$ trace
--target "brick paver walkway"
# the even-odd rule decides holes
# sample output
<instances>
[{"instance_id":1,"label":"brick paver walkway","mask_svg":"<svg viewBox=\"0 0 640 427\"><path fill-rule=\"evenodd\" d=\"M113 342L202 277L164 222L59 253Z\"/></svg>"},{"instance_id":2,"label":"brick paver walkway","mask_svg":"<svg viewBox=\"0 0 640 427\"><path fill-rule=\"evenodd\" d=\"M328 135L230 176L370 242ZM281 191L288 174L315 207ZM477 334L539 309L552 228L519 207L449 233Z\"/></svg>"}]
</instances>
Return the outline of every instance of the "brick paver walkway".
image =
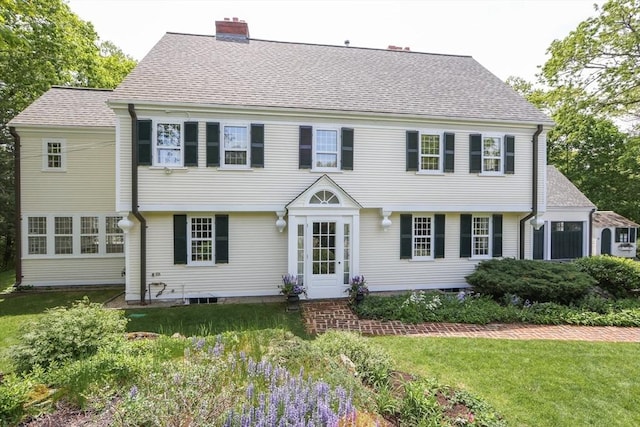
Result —
<instances>
[{"instance_id":1,"label":"brick paver walkway","mask_svg":"<svg viewBox=\"0 0 640 427\"><path fill-rule=\"evenodd\" d=\"M346 300L330 300L332 301L305 302L301 305L306 329L309 333L316 334L331 330L342 330L359 332L365 335L400 335L446 337L500 338L505 339L534 339L627 342L640 342L640 328L624 327L592 327L588 326L554 325L498 324L481 325L450 323L437 323L405 324L395 321L360 320L349 308Z\"/></svg>"}]
</instances>

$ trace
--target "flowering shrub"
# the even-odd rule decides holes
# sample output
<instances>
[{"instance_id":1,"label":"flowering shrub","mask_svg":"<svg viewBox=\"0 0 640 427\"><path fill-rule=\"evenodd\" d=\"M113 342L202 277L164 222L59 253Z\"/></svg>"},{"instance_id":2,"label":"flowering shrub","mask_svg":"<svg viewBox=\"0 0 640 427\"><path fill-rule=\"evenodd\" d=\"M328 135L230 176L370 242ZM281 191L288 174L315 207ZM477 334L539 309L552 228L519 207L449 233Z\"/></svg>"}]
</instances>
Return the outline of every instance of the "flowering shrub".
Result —
<instances>
[{"instance_id":1,"label":"flowering shrub","mask_svg":"<svg viewBox=\"0 0 640 427\"><path fill-rule=\"evenodd\" d=\"M286 296L292 295L296 295L305 294L306 297L306 288L302 285L298 284L298 280L296 275L288 274L282 276L282 285L279 285L280 293Z\"/></svg>"},{"instance_id":2,"label":"flowering shrub","mask_svg":"<svg viewBox=\"0 0 640 427\"><path fill-rule=\"evenodd\" d=\"M352 302L360 295L369 295L369 290L364 275L356 275L356 276L351 277L349 287L344 291L349 294L349 297Z\"/></svg>"}]
</instances>

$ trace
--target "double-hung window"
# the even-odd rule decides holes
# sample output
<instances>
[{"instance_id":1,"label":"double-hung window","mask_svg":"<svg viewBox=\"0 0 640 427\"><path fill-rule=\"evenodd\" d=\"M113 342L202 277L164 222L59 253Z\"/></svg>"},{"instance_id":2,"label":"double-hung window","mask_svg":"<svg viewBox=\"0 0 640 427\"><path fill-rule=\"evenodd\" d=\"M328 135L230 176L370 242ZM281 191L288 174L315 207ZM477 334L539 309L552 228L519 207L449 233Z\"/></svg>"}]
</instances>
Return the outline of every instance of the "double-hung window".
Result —
<instances>
[{"instance_id":1,"label":"double-hung window","mask_svg":"<svg viewBox=\"0 0 640 427\"><path fill-rule=\"evenodd\" d=\"M301 126L299 128L299 168L323 171L354 170L354 128L340 128Z\"/></svg>"},{"instance_id":2,"label":"double-hung window","mask_svg":"<svg viewBox=\"0 0 640 427\"><path fill-rule=\"evenodd\" d=\"M45 139L43 142L43 170L48 171L64 171L66 168L65 147L67 142L63 139Z\"/></svg>"},{"instance_id":3,"label":"double-hung window","mask_svg":"<svg viewBox=\"0 0 640 427\"><path fill-rule=\"evenodd\" d=\"M469 172L491 175L515 174L515 137L511 135L475 134L470 134L469 139Z\"/></svg>"},{"instance_id":4,"label":"double-hung window","mask_svg":"<svg viewBox=\"0 0 640 427\"><path fill-rule=\"evenodd\" d=\"M338 135L338 130L320 129L316 129L315 134L314 166L317 169L337 169L339 164Z\"/></svg>"},{"instance_id":5,"label":"double-hung window","mask_svg":"<svg viewBox=\"0 0 640 427\"><path fill-rule=\"evenodd\" d=\"M445 257L445 214L400 214L400 259L410 259L419 261L436 259Z\"/></svg>"},{"instance_id":6,"label":"double-hung window","mask_svg":"<svg viewBox=\"0 0 640 427\"><path fill-rule=\"evenodd\" d=\"M170 123L156 122L156 128L155 139L156 143L155 158L155 166L181 167L183 164L183 150L182 123Z\"/></svg>"},{"instance_id":7,"label":"double-hung window","mask_svg":"<svg viewBox=\"0 0 640 427\"><path fill-rule=\"evenodd\" d=\"M28 217L28 255L47 255L47 217Z\"/></svg>"},{"instance_id":8,"label":"double-hung window","mask_svg":"<svg viewBox=\"0 0 640 427\"><path fill-rule=\"evenodd\" d=\"M223 133L223 153L222 158L224 166L239 167L237 166L246 167L250 166L249 159L250 155L249 144L249 131L247 126L225 125Z\"/></svg>"},{"instance_id":9,"label":"double-hung window","mask_svg":"<svg viewBox=\"0 0 640 427\"><path fill-rule=\"evenodd\" d=\"M106 218L105 227L106 225L105 231L106 253L109 254L124 253L124 235L122 229L118 226L118 222L123 218L119 216L108 216Z\"/></svg>"},{"instance_id":10,"label":"double-hung window","mask_svg":"<svg viewBox=\"0 0 640 427\"><path fill-rule=\"evenodd\" d=\"M189 223L190 230L188 247L189 249L188 256L189 264L197 265L200 264L213 264L214 256L213 251L214 247L213 224L213 217L191 217Z\"/></svg>"},{"instance_id":11,"label":"double-hung window","mask_svg":"<svg viewBox=\"0 0 640 427\"><path fill-rule=\"evenodd\" d=\"M469 258L477 258L502 257L502 244L503 214L460 214L460 257Z\"/></svg>"},{"instance_id":12,"label":"double-hung window","mask_svg":"<svg viewBox=\"0 0 640 427\"><path fill-rule=\"evenodd\" d=\"M54 217L54 251L56 255L66 255L73 254L73 217L68 217Z\"/></svg>"},{"instance_id":13,"label":"double-hung window","mask_svg":"<svg viewBox=\"0 0 640 427\"><path fill-rule=\"evenodd\" d=\"M455 133L445 132L437 130L424 130L416 131L406 131L406 170L421 173L449 173L454 172Z\"/></svg>"},{"instance_id":14,"label":"double-hung window","mask_svg":"<svg viewBox=\"0 0 640 427\"><path fill-rule=\"evenodd\" d=\"M482 164L482 172L494 173L498 173L502 172L502 142L500 137L486 136L483 139Z\"/></svg>"},{"instance_id":15,"label":"double-hung window","mask_svg":"<svg viewBox=\"0 0 640 427\"><path fill-rule=\"evenodd\" d=\"M182 264L200 266L212 266L216 264L225 264L229 262L229 215L198 215L188 216L183 214L173 216L174 249L174 264Z\"/></svg>"},{"instance_id":16,"label":"double-hung window","mask_svg":"<svg viewBox=\"0 0 640 427\"><path fill-rule=\"evenodd\" d=\"M99 236L99 218L91 216L92 217L81 217L80 230L80 236L81 254L95 254L99 253L99 245L100 241Z\"/></svg>"}]
</instances>

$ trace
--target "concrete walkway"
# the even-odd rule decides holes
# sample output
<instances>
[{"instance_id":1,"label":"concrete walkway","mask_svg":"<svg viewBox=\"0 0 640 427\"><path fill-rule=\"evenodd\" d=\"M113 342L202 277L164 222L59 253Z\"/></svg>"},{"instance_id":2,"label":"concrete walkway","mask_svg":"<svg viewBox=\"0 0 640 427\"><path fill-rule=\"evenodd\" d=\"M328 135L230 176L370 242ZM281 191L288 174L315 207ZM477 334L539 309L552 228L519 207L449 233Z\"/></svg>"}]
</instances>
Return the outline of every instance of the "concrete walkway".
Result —
<instances>
[{"instance_id":1,"label":"concrete walkway","mask_svg":"<svg viewBox=\"0 0 640 427\"><path fill-rule=\"evenodd\" d=\"M567 340L617 342L640 342L640 328L626 327L603 327L558 325L497 324L481 325L450 323L436 323L406 324L396 321L361 320L350 310L346 300L304 302L301 306L306 329L310 334L317 334L332 330L341 330L359 332L365 335L400 335L442 337L461 337L482 338Z\"/></svg>"}]
</instances>

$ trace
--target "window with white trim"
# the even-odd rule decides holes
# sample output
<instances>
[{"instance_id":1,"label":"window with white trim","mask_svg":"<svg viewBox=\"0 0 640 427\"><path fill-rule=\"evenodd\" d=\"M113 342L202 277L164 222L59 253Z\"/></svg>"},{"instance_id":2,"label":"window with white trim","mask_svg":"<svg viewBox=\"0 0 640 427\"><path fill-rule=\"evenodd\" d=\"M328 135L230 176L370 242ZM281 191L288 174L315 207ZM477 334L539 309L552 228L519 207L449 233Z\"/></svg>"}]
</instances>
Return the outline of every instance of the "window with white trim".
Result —
<instances>
[{"instance_id":1,"label":"window with white trim","mask_svg":"<svg viewBox=\"0 0 640 427\"><path fill-rule=\"evenodd\" d=\"M315 205L319 204L320 205L335 205L340 204L340 200L338 198L333 192L325 190L320 190L313 195L310 199L309 204Z\"/></svg>"},{"instance_id":2,"label":"window with white trim","mask_svg":"<svg viewBox=\"0 0 640 427\"><path fill-rule=\"evenodd\" d=\"M106 227L105 231L106 245L105 249L107 254L113 254L124 253L124 234L122 229L118 226L118 222L123 218L120 216L107 216L105 219L105 223Z\"/></svg>"},{"instance_id":3,"label":"window with white trim","mask_svg":"<svg viewBox=\"0 0 640 427\"><path fill-rule=\"evenodd\" d=\"M28 255L47 255L47 217L28 217Z\"/></svg>"},{"instance_id":4,"label":"window with white trim","mask_svg":"<svg viewBox=\"0 0 640 427\"><path fill-rule=\"evenodd\" d=\"M636 228L616 227L615 230L615 243L634 243L636 240Z\"/></svg>"},{"instance_id":5,"label":"window with white trim","mask_svg":"<svg viewBox=\"0 0 640 427\"><path fill-rule=\"evenodd\" d=\"M502 172L502 138L494 136L483 136L482 143L482 172L494 172L498 173Z\"/></svg>"},{"instance_id":6,"label":"window with white trim","mask_svg":"<svg viewBox=\"0 0 640 427\"><path fill-rule=\"evenodd\" d=\"M66 168L65 147L67 142L63 139L45 139L43 142L43 170L52 171L64 171Z\"/></svg>"},{"instance_id":7,"label":"window with white trim","mask_svg":"<svg viewBox=\"0 0 640 427\"><path fill-rule=\"evenodd\" d=\"M154 136L155 146L155 165L162 166L179 167L183 165L183 146L182 123L167 123L157 122L155 127L156 131Z\"/></svg>"},{"instance_id":8,"label":"window with white trim","mask_svg":"<svg viewBox=\"0 0 640 427\"><path fill-rule=\"evenodd\" d=\"M80 242L81 254L95 254L99 253L99 218L94 216L89 217L81 217L80 228Z\"/></svg>"},{"instance_id":9,"label":"window with white trim","mask_svg":"<svg viewBox=\"0 0 640 427\"><path fill-rule=\"evenodd\" d=\"M472 221L472 257L485 257L490 255L490 241L491 237L490 230L491 216L473 216Z\"/></svg>"},{"instance_id":10,"label":"window with white trim","mask_svg":"<svg viewBox=\"0 0 640 427\"><path fill-rule=\"evenodd\" d=\"M433 232L433 221L431 216L417 216L413 216L412 243L413 241L413 259L428 258L432 258Z\"/></svg>"},{"instance_id":11,"label":"window with white trim","mask_svg":"<svg viewBox=\"0 0 640 427\"><path fill-rule=\"evenodd\" d=\"M210 265L214 263L214 242L213 217L191 217L189 223L188 246L188 264L195 265Z\"/></svg>"},{"instance_id":12,"label":"window with white trim","mask_svg":"<svg viewBox=\"0 0 640 427\"><path fill-rule=\"evenodd\" d=\"M442 135L435 133L420 133L420 144L419 157L420 155L419 167L420 171L437 172L442 171Z\"/></svg>"},{"instance_id":13,"label":"window with white trim","mask_svg":"<svg viewBox=\"0 0 640 427\"><path fill-rule=\"evenodd\" d=\"M340 162L340 153L338 137L338 130L334 129L315 129L315 144L313 144L314 154L313 152L314 158L313 164L315 169L338 169Z\"/></svg>"},{"instance_id":14,"label":"window with white trim","mask_svg":"<svg viewBox=\"0 0 640 427\"><path fill-rule=\"evenodd\" d=\"M222 156L223 162L223 166L238 166L247 167L250 165L249 160L250 155L249 146L249 130L247 126L231 125L225 125L223 132Z\"/></svg>"},{"instance_id":15,"label":"window with white trim","mask_svg":"<svg viewBox=\"0 0 640 427\"><path fill-rule=\"evenodd\" d=\"M85 216L77 215L58 216L53 215L27 216L25 234L26 239L25 256L40 257L44 256L53 257L59 256L96 257L108 255L124 254L124 233L117 225L122 218L121 216L89 215Z\"/></svg>"},{"instance_id":16,"label":"window with white trim","mask_svg":"<svg viewBox=\"0 0 640 427\"><path fill-rule=\"evenodd\" d=\"M54 217L54 253L58 255L68 255L73 254L73 217Z\"/></svg>"}]
</instances>

